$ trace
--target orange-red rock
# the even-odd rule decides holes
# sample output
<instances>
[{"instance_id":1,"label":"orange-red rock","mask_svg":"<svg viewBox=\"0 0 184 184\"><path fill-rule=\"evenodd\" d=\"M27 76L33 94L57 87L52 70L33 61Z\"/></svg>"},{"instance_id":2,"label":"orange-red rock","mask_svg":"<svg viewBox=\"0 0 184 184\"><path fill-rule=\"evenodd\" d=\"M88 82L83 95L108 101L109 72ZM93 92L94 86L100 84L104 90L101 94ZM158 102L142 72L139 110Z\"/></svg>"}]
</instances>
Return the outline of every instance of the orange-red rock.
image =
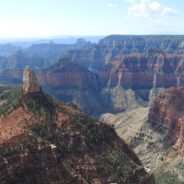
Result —
<instances>
[{"instance_id":1,"label":"orange-red rock","mask_svg":"<svg viewBox=\"0 0 184 184\"><path fill-rule=\"evenodd\" d=\"M184 153L184 90L183 86L178 88L171 88L166 90L159 95L153 102L151 106L149 114L148 121L152 126L155 126L160 125L166 127L168 130L168 135L169 137L167 141L173 144L175 148L179 149L183 155Z\"/></svg>"}]
</instances>

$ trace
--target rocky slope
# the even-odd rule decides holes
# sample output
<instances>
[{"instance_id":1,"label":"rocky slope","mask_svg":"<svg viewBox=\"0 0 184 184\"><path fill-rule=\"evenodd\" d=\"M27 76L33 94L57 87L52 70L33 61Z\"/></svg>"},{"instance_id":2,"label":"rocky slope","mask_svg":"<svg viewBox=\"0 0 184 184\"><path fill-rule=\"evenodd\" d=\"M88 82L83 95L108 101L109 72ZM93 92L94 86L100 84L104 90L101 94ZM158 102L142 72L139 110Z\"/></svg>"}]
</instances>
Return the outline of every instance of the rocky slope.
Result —
<instances>
[{"instance_id":1,"label":"rocky slope","mask_svg":"<svg viewBox=\"0 0 184 184\"><path fill-rule=\"evenodd\" d=\"M183 184L184 179L183 168L183 157L174 147L170 137L168 136L169 134L168 128L160 124L154 126L150 126L150 124L146 121L148 120L149 108L137 108L123 113L115 114L104 114L100 119L105 123L109 123L113 124L116 131L118 135L121 139L125 140L128 144L135 152L139 157L144 166L148 172L153 172L156 179L156 183L161 184ZM155 117L157 116L155 113Z\"/></svg>"},{"instance_id":2,"label":"rocky slope","mask_svg":"<svg viewBox=\"0 0 184 184\"><path fill-rule=\"evenodd\" d=\"M134 138L138 135L137 134L141 129L144 125L145 121L146 121L148 116L149 108L147 107L144 108L140 107L141 108L136 108L132 110L125 112L126 113L110 114L111 113L103 114L100 118L100 120L107 124L113 125L119 137L125 140L128 145L131 145L133 138Z\"/></svg>"},{"instance_id":3,"label":"rocky slope","mask_svg":"<svg viewBox=\"0 0 184 184\"><path fill-rule=\"evenodd\" d=\"M164 90L160 95L153 100L150 108L139 108L123 113L115 114L104 114L101 118L105 123L109 123L113 125L118 135L127 142L139 157L146 168L150 171L155 172L157 183L183 183L184 179L183 168L183 162L184 148L183 144L184 140L184 131L183 127L184 119L183 114L184 110L183 106L184 96L184 87L173 88L175 87ZM175 181L167 180L167 178L175 178Z\"/></svg>"},{"instance_id":4,"label":"rocky slope","mask_svg":"<svg viewBox=\"0 0 184 184\"><path fill-rule=\"evenodd\" d=\"M22 92L19 88L8 94L7 93L8 87L1 88L1 96L2 104L0 107L0 115L1 113L0 123L0 182L6 184L15 183L30 184L34 183L45 184L56 183L61 184L78 183L94 183L99 184L103 183L138 184L154 184L154 179L152 175L147 174L138 158L128 147L125 142L119 139L112 127L106 125L82 113L72 104L66 105L44 94L41 90L37 92L39 85L35 85L35 90L27 90ZM31 86L26 83L32 83L36 84L35 81L26 80L24 86ZM29 75L25 72L25 76L32 76L35 74Z\"/></svg>"}]
</instances>

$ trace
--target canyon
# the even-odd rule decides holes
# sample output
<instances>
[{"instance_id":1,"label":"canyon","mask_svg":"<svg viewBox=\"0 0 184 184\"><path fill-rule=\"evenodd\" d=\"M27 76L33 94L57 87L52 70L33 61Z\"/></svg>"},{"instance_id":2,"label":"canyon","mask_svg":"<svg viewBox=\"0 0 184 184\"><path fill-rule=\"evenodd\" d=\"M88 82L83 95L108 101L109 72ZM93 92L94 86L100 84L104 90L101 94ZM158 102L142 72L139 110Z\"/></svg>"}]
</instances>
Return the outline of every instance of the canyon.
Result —
<instances>
[{"instance_id":1,"label":"canyon","mask_svg":"<svg viewBox=\"0 0 184 184\"><path fill-rule=\"evenodd\" d=\"M183 60L184 54L183 36L127 36L114 35L103 38L98 44L94 44L79 40L76 44L67 46L52 43L48 44L34 45L31 47L21 51L26 56L33 58L37 57L42 59L34 59L29 61L26 57L20 61L16 59L17 64L10 63L11 67L6 67L0 71L0 83L5 84L22 84L22 68L28 65L37 69L38 80L40 80L40 83L47 92L59 98L67 103L72 102L76 104L82 111L92 115L99 116L104 113L117 113L135 108L140 106L144 107L149 105L153 98L165 88L182 86L184 82L183 69L184 65ZM18 63L25 63L20 65Z\"/></svg>"},{"instance_id":2,"label":"canyon","mask_svg":"<svg viewBox=\"0 0 184 184\"><path fill-rule=\"evenodd\" d=\"M0 84L5 85L22 85L23 69L27 64L35 68L35 74L42 89L51 95L65 102L64 107L74 109L75 112L80 110L90 115L94 116L102 121L102 126L111 127L114 132L113 135L118 143L119 136L138 156L143 164L150 177L153 172L157 183L164 183L166 178L167 183L180 183L184 180L183 169L183 156L184 150L183 141L183 91L184 77L183 73L184 67L184 36L130 36L112 35L104 38L97 43L91 43L79 40L77 44L63 46L52 43L47 44L35 45L27 49L19 51L20 56L23 52L26 57L33 58L42 58L36 62L26 59L21 61L15 60L17 64L9 68L8 65L0 70ZM24 109L27 109L27 102L23 102ZM22 109L18 110L17 114L22 113ZM30 118L27 114L25 118ZM37 89L38 95L40 89ZM106 132L101 133L106 135ZM48 131L46 127L45 131Z\"/></svg>"}]
</instances>

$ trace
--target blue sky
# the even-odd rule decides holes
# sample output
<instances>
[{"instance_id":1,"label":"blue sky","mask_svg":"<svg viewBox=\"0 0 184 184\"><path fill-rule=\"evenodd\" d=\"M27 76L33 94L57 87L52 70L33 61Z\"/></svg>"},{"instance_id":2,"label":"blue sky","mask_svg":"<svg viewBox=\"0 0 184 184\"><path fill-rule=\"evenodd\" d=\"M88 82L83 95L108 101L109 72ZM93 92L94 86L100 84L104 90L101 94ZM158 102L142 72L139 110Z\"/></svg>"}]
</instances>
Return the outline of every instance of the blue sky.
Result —
<instances>
[{"instance_id":1,"label":"blue sky","mask_svg":"<svg viewBox=\"0 0 184 184\"><path fill-rule=\"evenodd\" d=\"M10 0L0 0L0 38L23 38L28 37L32 38L39 37L57 36L64 35L98 35L121 34L184 34L184 0Z\"/></svg>"}]
</instances>

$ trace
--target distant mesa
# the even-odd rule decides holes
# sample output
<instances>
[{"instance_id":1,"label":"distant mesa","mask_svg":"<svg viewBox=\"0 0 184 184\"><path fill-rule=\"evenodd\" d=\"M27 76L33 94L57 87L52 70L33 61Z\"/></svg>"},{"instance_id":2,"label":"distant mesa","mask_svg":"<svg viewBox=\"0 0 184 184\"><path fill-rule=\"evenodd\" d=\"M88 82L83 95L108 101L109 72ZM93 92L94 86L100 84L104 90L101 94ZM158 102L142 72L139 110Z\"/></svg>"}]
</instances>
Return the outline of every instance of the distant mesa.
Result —
<instances>
[{"instance_id":1,"label":"distant mesa","mask_svg":"<svg viewBox=\"0 0 184 184\"><path fill-rule=\"evenodd\" d=\"M27 66L26 66L23 73L23 90L24 94L33 93L35 93L40 92L40 88L41 90L39 83L35 74L31 67Z\"/></svg>"}]
</instances>

